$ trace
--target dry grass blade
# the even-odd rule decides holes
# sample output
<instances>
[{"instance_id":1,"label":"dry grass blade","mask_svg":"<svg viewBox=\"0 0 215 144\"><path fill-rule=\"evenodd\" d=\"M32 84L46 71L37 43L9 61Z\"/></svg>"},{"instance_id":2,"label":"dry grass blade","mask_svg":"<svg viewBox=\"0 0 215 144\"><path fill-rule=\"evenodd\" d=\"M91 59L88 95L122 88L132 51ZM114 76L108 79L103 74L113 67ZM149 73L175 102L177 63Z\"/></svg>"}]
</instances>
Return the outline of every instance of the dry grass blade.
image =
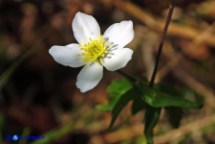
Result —
<instances>
[{"instance_id":1,"label":"dry grass blade","mask_svg":"<svg viewBox=\"0 0 215 144\"><path fill-rule=\"evenodd\" d=\"M189 124L184 125L177 129L169 131L169 132L160 136L155 137L155 143L157 144L161 144L169 142L181 137L189 133L195 132L198 131L203 128L207 126L211 125L215 123L215 115L208 115L210 116L205 116L204 118L197 120Z\"/></svg>"},{"instance_id":2,"label":"dry grass blade","mask_svg":"<svg viewBox=\"0 0 215 144\"><path fill-rule=\"evenodd\" d=\"M116 7L124 11L133 16L140 21L146 25L150 28L156 31L161 32L162 32L165 21L160 19L155 18L150 14L139 7L131 2L123 2L117 1L114 3ZM191 39L192 40L196 38L196 36L201 34L201 31L199 31L195 29L188 26L182 26L178 24L174 23L171 23L169 27L168 34L168 35L173 36L189 39ZM215 46L215 40L214 42L215 36L215 35L209 34L210 35L206 35L206 36L202 41L202 43L205 43L212 46Z\"/></svg>"}]
</instances>

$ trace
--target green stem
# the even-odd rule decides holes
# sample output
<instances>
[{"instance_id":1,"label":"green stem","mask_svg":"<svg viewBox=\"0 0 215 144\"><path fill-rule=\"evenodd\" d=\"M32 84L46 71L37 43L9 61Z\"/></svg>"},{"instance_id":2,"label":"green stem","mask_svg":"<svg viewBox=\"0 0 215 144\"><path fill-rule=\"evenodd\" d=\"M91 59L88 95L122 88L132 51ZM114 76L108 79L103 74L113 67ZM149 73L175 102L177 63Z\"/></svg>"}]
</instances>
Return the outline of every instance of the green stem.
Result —
<instances>
[{"instance_id":1,"label":"green stem","mask_svg":"<svg viewBox=\"0 0 215 144\"><path fill-rule=\"evenodd\" d=\"M125 77L129 80L133 82L136 82L138 80L136 78L130 75L129 75L126 73L120 70L115 71L117 72L121 75Z\"/></svg>"},{"instance_id":2,"label":"green stem","mask_svg":"<svg viewBox=\"0 0 215 144\"><path fill-rule=\"evenodd\" d=\"M161 41L159 45L158 52L156 56L156 60L154 69L152 75L149 85L152 89L154 84L154 83L157 72L162 51L164 42L166 37L168 28L171 21L172 16L175 5L175 0L172 0L172 5L171 3L170 7L166 21L164 29L161 37ZM153 141L153 129L156 125L159 119L160 114L160 109L161 111L160 107L159 109L151 107L150 105L149 108L150 109L154 111L158 111L159 113L157 113L155 121L154 120L153 125L150 125L150 131L146 131L144 132L146 136L147 140L147 144L151 144L155 143ZM149 113L147 117L147 113L145 116L145 121L146 123L148 118L151 114L150 115ZM147 122L146 124L145 123L146 127L148 126ZM149 128L145 128L145 130L147 129Z\"/></svg>"},{"instance_id":3,"label":"green stem","mask_svg":"<svg viewBox=\"0 0 215 144\"><path fill-rule=\"evenodd\" d=\"M73 132L73 131L75 127L75 126L74 122L71 123L59 129L53 130L49 132L42 136L44 136L44 139L38 140L31 143L32 144L44 144L42 143L47 144L53 142L53 141L58 139L64 136L65 135L69 134L69 133Z\"/></svg>"},{"instance_id":4,"label":"green stem","mask_svg":"<svg viewBox=\"0 0 215 144\"><path fill-rule=\"evenodd\" d=\"M29 136L29 135L31 131L29 128L28 128L24 129L24 130L22 134L22 138L24 136ZM20 139L19 144L26 144L27 142L27 140L23 140L25 139L21 140Z\"/></svg>"}]
</instances>

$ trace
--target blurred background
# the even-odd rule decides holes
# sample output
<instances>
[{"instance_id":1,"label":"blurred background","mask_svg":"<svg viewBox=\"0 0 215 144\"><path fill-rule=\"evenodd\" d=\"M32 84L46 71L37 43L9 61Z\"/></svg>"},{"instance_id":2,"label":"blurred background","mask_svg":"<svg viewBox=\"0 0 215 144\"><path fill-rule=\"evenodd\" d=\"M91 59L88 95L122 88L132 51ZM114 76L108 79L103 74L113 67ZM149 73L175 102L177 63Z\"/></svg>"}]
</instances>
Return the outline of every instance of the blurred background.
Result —
<instances>
[{"instance_id":1,"label":"blurred background","mask_svg":"<svg viewBox=\"0 0 215 144\"><path fill-rule=\"evenodd\" d=\"M77 75L81 68L74 69L57 64L48 53L48 49L53 45L65 45L76 42L73 36L71 25L73 18L77 11L81 11L94 16L99 23L103 33L111 24L125 20L130 20L134 21L135 39L127 46L134 50L133 60L122 70L138 77L145 76L149 79L151 75L154 65L155 57L167 14L170 0L72 0L0 0L0 121L0 144L15 143L30 143L30 141L7 141L5 137L8 135L30 135L45 136L44 141L37 142L37 144L49 143L50 144L140 144L145 143L143 132L144 125L142 121L145 113L139 113L132 118L130 111L130 104L125 108L117 121L113 130L108 130L109 123L111 119L111 113L103 113L94 108L99 104L106 104L109 94L105 91L111 81L122 77L116 73L105 71L104 76L100 84L93 90L84 94L79 92L75 85ZM181 117L180 127L175 130L166 119L170 116L163 110L159 123L155 129L155 144L215 144L215 98L214 94L215 86L215 26L214 22L215 18L215 0L177 0L177 6L174 11L173 19L168 31L168 36L165 42L160 64L159 70L156 81L166 83L178 88L182 92L186 98L191 99L195 96L201 97L205 104L201 110L183 110Z\"/></svg>"}]
</instances>

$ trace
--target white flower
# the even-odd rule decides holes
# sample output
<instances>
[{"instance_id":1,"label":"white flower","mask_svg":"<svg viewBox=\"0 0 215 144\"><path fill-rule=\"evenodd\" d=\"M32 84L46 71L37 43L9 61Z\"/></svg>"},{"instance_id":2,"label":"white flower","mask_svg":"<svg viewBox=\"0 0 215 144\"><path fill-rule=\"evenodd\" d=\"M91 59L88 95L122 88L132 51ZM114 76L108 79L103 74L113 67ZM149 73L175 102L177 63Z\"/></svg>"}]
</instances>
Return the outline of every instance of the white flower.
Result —
<instances>
[{"instance_id":1,"label":"white flower","mask_svg":"<svg viewBox=\"0 0 215 144\"><path fill-rule=\"evenodd\" d=\"M101 79L103 75L103 66L110 71L114 71L124 67L130 60L133 54L133 50L123 47L126 45L132 40L134 36L133 25L133 21L123 21L119 23L115 23L108 28L102 36L100 33L100 28L95 18L87 14L81 13L83 12L78 12L75 16L72 25L72 31L73 29L75 39L77 40L79 44L74 43L64 46L52 46L49 50L50 55L52 56L55 61L65 66L76 67L84 66L78 75L76 85L80 90L81 92L85 92L92 89L98 84Z\"/></svg>"}]
</instances>

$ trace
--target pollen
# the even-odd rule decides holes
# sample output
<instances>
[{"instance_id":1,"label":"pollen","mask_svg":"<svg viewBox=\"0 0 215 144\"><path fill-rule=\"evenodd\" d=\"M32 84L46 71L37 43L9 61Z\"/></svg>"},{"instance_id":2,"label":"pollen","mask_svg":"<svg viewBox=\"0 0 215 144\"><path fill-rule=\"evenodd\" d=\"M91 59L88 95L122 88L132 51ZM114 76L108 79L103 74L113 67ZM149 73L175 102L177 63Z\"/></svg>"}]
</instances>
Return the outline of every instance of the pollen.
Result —
<instances>
[{"instance_id":1,"label":"pollen","mask_svg":"<svg viewBox=\"0 0 215 144\"><path fill-rule=\"evenodd\" d=\"M101 35L96 38L98 39L89 39L89 41L84 43L85 44L80 44L79 47L82 51L81 56L82 54L83 59L86 64L90 62L98 62L100 63L102 59L103 58L107 56L108 55L108 51L111 47L111 45L108 41L108 40L104 38Z\"/></svg>"}]
</instances>

